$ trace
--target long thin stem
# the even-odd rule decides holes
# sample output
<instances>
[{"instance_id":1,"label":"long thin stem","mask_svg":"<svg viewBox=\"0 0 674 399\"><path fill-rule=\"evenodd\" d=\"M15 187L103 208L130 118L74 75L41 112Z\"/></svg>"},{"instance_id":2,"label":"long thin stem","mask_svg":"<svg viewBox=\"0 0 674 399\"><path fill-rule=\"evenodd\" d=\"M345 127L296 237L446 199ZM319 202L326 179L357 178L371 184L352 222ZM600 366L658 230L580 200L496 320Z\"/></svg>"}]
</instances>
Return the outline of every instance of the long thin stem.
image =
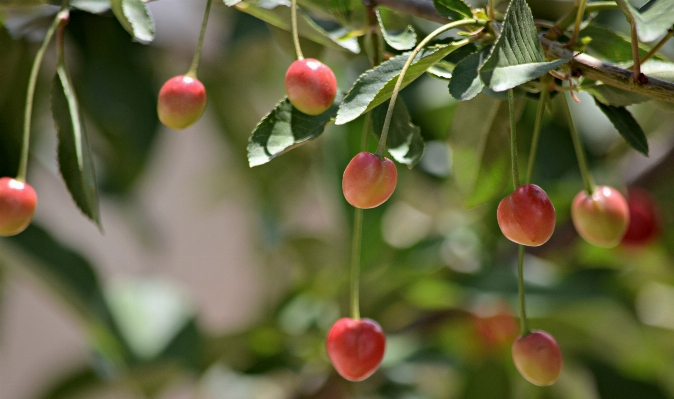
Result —
<instances>
[{"instance_id":1,"label":"long thin stem","mask_svg":"<svg viewBox=\"0 0 674 399\"><path fill-rule=\"evenodd\" d=\"M516 124L515 110L514 97L514 92L511 88L508 92L509 113L510 119L510 129L511 163L511 167L514 189L517 189L520 185L520 181L518 163L517 147Z\"/></svg>"},{"instance_id":2,"label":"long thin stem","mask_svg":"<svg viewBox=\"0 0 674 399\"><path fill-rule=\"evenodd\" d=\"M587 163L581 141L573 120L567 100L565 95L561 100L563 112L565 113L570 131L579 167L584 184L585 190L591 196L596 188L588 168Z\"/></svg>"},{"instance_id":3,"label":"long thin stem","mask_svg":"<svg viewBox=\"0 0 674 399\"><path fill-rule=\"evenodd\" d=\"M382 159L386 146L387 138L394 107L406 73L413 61L421 50L433 39L439 35L449 30L464 26L481 24L484 23L474 19L467 19L449 23L438 28L427 36L417 45L408 58L402 69L394 87L383 126L379 142L375 155ZM477 39L477 37L472 37L450 44L457 48L469 43Z\"/></svg>"},{"instance_id":4,"label":"long thin stem","mask_svg":"<svg viewBox=\"0 0 674 399\"><path fill-rule=\"evenodd\" d=\"M300 60L304 59L300 45L299 38L297 20L297 0L291 0L291 26L294 45L296 53L297 59Z\"/></svg>"},{"instance_id":5,"label":"long thin stem","mask_svg":"<svg viewBox=\"0 0 674 399\"><path fill-rule=\"evenodd\" d=\"M359 288L360 266L362 231L363 217L363 209L359 208L355 208L354 217L354 224L353 228L350 281L350 294L351 316L354 320L358 320L360 317L359 300Z\"/></svg>"},{"instance_id":6,"label":"long thin stem","mask_svg":"<svg viewBox=\"0 0 674 399\"><path fill-rule=\"evenodd\" d=\"M576 16L573 33L567 45L568 46L574 45L577 39L580 29L581 24L585 13L585 9L587 4L587 0L580 0L580 4L578 6L578 10Z\"/></svg>"},{"instance_id":7,"label":"long thin stem","mask_svg":"<svg viewBox=\"0 0 674 399\"><path fill-rule=\"evenodd\" d=\"M667 34L642 58L641 57L640 61L642 64L656 55L659 50L666 44L666 42L674 36L674 29L669 29ZM629 67L630 68L634 67L633 66L633 65Z\"/></svg>"},{"instance_id":8,"label":"long thin stem","mask_svg":"<svg viewBox=\"0 0 674 399\"><path fill-rule=\"evenodd\" d=\"M530 331L528 324L528 320L526 316L525 301L525 292L523 267L525 250L524 246L520 244L518 251L518 296L520 319L520 335L523 336L527 335Z\"/></svg>"},{"instance_id":9,"label":"long thin stem","mask_svg":"<svg viewBox=\"0 0 674 399\"><path fill-rule=\"evenodd\" d=\"M187 74L189 76L196 77L202 51L203 43L212 3L212 0L207 0L206 8L202 23L198 44L189 70Z\"/></svg>"},{"instance_id":10,"label":"long thin stem","mask_svg":"<svg viewBox=\"0 0 674 399\"><path fill-rule=\"evenodd\" d=\"M494 9L495 3L494 5L494 0L489 0L488 3L488 7L489 17L491 21L495 20L495 14Z\"/></svg>"},{"instance_id":11,"label":"long thin stem","mask_svg":"<svg viewBox=\"0 0 674 399\"><path fill-rule=\"evenodd\" d=\"M570 12L556 22L554 26L546 33L545 37L551 40L555 40L567 30L574 23L578 15L575 11L575 7L573 11ZM613 1L600 1L587 4L584 11L585 14L618 8L618 5Z\"/></svg>"},{"instance_id":12,"label":"long thin stem","mask_svg":"<svg viewBox=\"0 0 674 399\"><path fill-rule=\"evenodd\" d=\"M633 79L635 82L639 82L639 78L641 74L641 63L639 51L639 44L637 32L636 22L633 18L630 22L631 26L631 43L633 58Z\"/></svg>"},{"instance_id":13,"label":"long thin stem","mask_svg":"<svg viewBox=\"0 0 674 399\"><path fill-rule=\"evenodd\" d=\"M24 117L23 134L21 154L19 167L16 179L25 183L26 178L30 139L32 110L33 106L35 89L40 66L47 48L57 28L68 15L67 1L54 19L48 30L44 39L35 57L31 70L28 83Z\"/></svg>"},{"instance_id":14,"label":"long thin stem","mask_svg":"<svg viewBox=\"0 0 674 399\"><path fill-rule=\"evenodd\" d=\"M534 127L530 152L525 183L530 183L533 172L541 130L543 117L545 112L546 105L549 100L549 88L545 81L542 81L540 96Z\"/></svg>"}]
</instances>

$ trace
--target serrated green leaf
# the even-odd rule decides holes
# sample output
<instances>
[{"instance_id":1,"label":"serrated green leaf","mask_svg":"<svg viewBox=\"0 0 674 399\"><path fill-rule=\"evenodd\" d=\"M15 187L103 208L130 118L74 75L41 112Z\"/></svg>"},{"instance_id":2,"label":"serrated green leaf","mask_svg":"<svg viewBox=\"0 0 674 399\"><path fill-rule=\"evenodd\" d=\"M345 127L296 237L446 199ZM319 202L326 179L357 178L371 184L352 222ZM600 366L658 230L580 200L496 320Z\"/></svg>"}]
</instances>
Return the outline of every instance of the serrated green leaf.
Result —
<instances>
[{"instance_id":1,"label":"serrated green leaf","mask_svg":"<svg viewBox=\"0 0 674 399\"><path fill-rule=\"evenodd\" d=\"M378 66L361 74L345 97L340 106L335 123L339 125L350 122L366 112L371 110L391 97L397 79L404 65L409 57L409 53L405 53L384 62ZM430 67L458 48L467 43L466 40L450 44L432 47L423 50L417 55L407 71L402 84L401 89L405 87L421 75Z\"/></svg>"},{"instance_id":2,"label":"serrated green leaf","mask_svg":"<svg viewBox=\"0 0 674 399\"><path fill-rule=\"evenodd\" d=\"M261 165L309 140L315 139L322 134L326 125L336 114L341 99L339 94L331 107L322 114L315 116L304 114L293 107L287 98L279 102L274 109L261 120L254 130L250 138L247 150L250 167Z\"/></svg>"},{"instance_id":3,"label":"serrated green leaf","mask_svg":"<svg viewBox=\"0 0 674 399\"><path fill-rule=\"evenodd\" d=\"M474 207L496 199L503 191L510 178L510 160L509 151L504 151L509 145L509 110L507 101L501 101L485 95L480 95L470 100L459 103L450 131L449 142L453 152L453 168L455 181L458 189L465 199L464 203L466 207ZM516 101L516 119L520 117L524 108L524 101Z\"/></svg>"},{"instance_id":4,"label":"serrated green leaf","mask_svg":"<svg viewBox=\"0 0 674 399\"><path fill-rule=\"evenodd\" d=\"M452 96L458 100L463 101L469 100L473 98L482 91L484 85L479 75L479 70L482 64L487 57L490 51L490 47L486 47L481 50L468 56L459 62L454 69L452 75L449 85L449 91Z\"/></svg>"},{"instance_id":5,"label":"serrated green leaf","mask_svg":"<svg viewBox=\"0 0 674 399\"><path fill-rule=\"evenodd\" d=\"M350 31L343 27L332 31L327 31L317 24L310 16L298 9L298 31L299 35L327 47L343 50L347 50L356 54L360 52L360 47L356 38L349 35ZM283 4L276 2L268 4L263 3L253 4L249 2L240 2L234 6L241 11L247 13L272 25L287 31L291 31L289 2Z\"/></svg>"},{"instance_id":6,"label":"serrated green leaf","mask_svg":"<svg viewBox=\"0 0 674 399\"><path fill-rule=\"evenodd\" d=\"M579 86L580 89L589 93L597 100L604 104L618 107L622 107L634 104L641 103L651 100L652 98L638 93L634 93L611 86L603 84L597 84L596 82L592 82L589 86Z\"/></svg>"},{"instance_id":7,"label":"serrated green leaf","mask_svg":"<svg viewBox=\"0 0 674 399\"><path fill-rule=\"evenodd\" d=\"M53 81L52 90L52 111L58 134L59 141L58 148L58 157L61 174L73 199L81 211L101 228L96 181L92 157L76 97L64 64L61 60L57 66L57 73Z\"/></svg>"},{"instance_id":8,"label":"serrated green leaf","mask_svg":"<svg viewBox=\"0 0 674 399\"><path fill-rule=\"evenodd\" d=\"M603 104L598 101L594 101L600 109L608 118L628 144L633 148L646 156L648 156L649 149L647 139L642 129L638 123L627 109L623 107L616 107Z\"/></svg>"},{"instance_id":9,"label":"serrated green leaf","mask_svg":"<svg viewBox=\"0 0 674 399\"><path fill-rule=\"evenodd\" d=\"M668 30L674 27L674 0L659 0L648 3L641 11L637 10L626 0L616 0L617 3L622 11L636 22L638 38L644 42L651 42L666 34Z\"/></svg>"},{"instance_id":10,"label":"serrated green leaf","mask_svg":"<svg viewBox=\"0 0 674 399\"><path fill-rule=\"evenodd\" d=\"M154 22L145 3L141 0L110 0L110 6L113 12L120 23L133 37L137 41L144 44L148 44L154 40L155 28Z\"/></svg>"},{"instance_id":11,"label":"serrated green leaf","mask_svg":"<svg viewBox=\"0 0 674 399\"><path fill-rule=\"evenodd\" d=\"M412 26L408 25L405 30L397 34L387 31L382 20L379 10L377 10L376 13L380 28L384 39L388 45L397 50L407 50L411 49L415 46L417 38L416 32Z\"/></svg>"},{"instance_id":12,"label":"serrated green leaf","mask_svg":"<svg viewBox=\"0 0 674 399\"><path fill-rule=\"evenodd\" d=\"M503 25L501 34L492 48L492 52L484 63L480 70L480 75L486 86L497 92L508 90L528 81L535 79L569 61L569 59L565 59L546 62L545 55L538 39L533 17L526 0L513 0L509 5Z\"/></svg>"},{"instance_id":13,"label":"serrated green leaf","mask_svg":"<svg viewBox=\"0 0 674 399\"><path fill-rule=\"evenodd\" d=\"M442 15L446 17L454 20L458 20L472 17L472 11L470 7L462 0L433 0L433 3L437 11Z\"/></svg>"},{"instance_id":14,"label":"serrated green leaf","mask_svg":"<svg viewBox=\"0 0 674 399\"><path fill-rule=\"evenodd\" d=\"M410 168L414 167L420 160L423 155L424 149L424 142L421 136L419 127L412 124L410 114L403 100L399 96L394 107L387 138L387 148L392 157L398 162L406 165ZM375 135L379 138L381 134L385 118L390 101L387 101L377 107L372 111L372 119Z\"/></svg>"},{"instance_id":15,"label":"serrated green leaf","mask_svg":"<svg viewBox=\"0 0 674 399\"><path fill-rule=\"evenodd\" d=\"M633 60L632 53L631 41L629 37L614 31L593 23L591 23L580 32L580 37L591 37L592 40L587 44L587 51L592 55L597 56L615 63L622 62L630 62ZM650 49L646 46L640 43L639 48L642 59ZM662 59L659 55L655 57Z\"/></svg>"}]
</instances>

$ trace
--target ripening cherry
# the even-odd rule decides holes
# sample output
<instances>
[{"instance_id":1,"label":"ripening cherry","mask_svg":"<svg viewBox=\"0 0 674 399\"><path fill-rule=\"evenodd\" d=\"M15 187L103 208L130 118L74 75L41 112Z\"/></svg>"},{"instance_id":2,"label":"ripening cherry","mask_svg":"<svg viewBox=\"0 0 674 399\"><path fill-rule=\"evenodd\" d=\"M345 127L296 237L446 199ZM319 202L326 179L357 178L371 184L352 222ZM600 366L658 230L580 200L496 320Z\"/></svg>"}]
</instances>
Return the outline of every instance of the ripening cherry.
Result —
<instances>
[{"instance_id":1,"label":"ripening cherry","mask_svg":"<svg viewBox=\"0 0 674 399\"><path fill-rule=\"evenodd\" d=\"M167 127L178 130L187 128L199 120L204 111L206 106L207 98L205 87L197 78L186 75L179 75L168 80L162 87L159 93L157 110L160 121Z\"/></svg>"},{"instance_id":2,"label":"ripening cherry","mask_svg":"<svg viewBox=\"0 0 674 399\"><path fill-rule=\"evenodd\" d=\"M315 59L308 58L294 61L287 71L285 78L285 86L288 99L295 108L304 113L310 115L318 115L323 113L332 105L337 92L337 85L336 78L332 70L326 65Z\"/></svg>"},{"instance_id":3,"label":"ripening cherry","mask_svg":"<svg viewBox=\"0 0 674 399\"><path fill-rule=\"evenodd\" d=\"M546 192L538 186L533 184L526 184L517 188L513 193L501 200L497 210L497 220L500 228L505 237L518 244L530 246L539 246L545 243L552 235L554 231L556 216L554 207Z\"/></svg>"},{"instance_id":4,"label":"ripening cherry","mask_svg":"<svg viewBox=\"0 0 674 399\"><path fill-rule=\"evenodd\" d=\"M626 231L620 243L632 246L640 246L645 245L653 241L660 234L660 215L657 204L649 192L643 189L633 187L628 190L628 195L627 200L629 211L629 223Z\"/></svg>"},{"instance_id":5,"label":"ripening cherry","mask_svg":"<svg viewBox=\"0 0 674 399\"><path fill-rule=\"evenodd\" d=\"M546 386L554 384L560 375L563 364L563 360L561 351L557 343L551 335L544 331L536 330L524 336L519 337L512 345L512 355L514 364L521 375L527 380L533 384L540 386Z\"/></svg>"},{"instance_id":6,"label":"ripening cherry","mask_svg":"<svg viewBox=\"0 0 674 399\"><path fill-rule=\"evenodd\" d=\"M37 204L37 195L33 188L28 184L12 178L6 177L0 178L0 236L10 236L18 234L25 230L31 222L33 218Z\"/></svg>"},{"instance_id":7,"label":"ripening cherry","mask_svg":"<svg viewBox=\"0 0 674 399\"><path fill-rule=\"evenodd\" d=\"M381 159L374 154L367 152L361 152L354 157L349 163L344 171L342 185L344 195L347 201L353 206L358 208L367 209L377 207L386 201L392 194L395 189L397 182L397 170L394 163L390 159L386 158Z\"/></svg>"},{"instance_id":8,"label":"ripening cherry","mask_svg":"<svg viewBox=\"0 0 674 399\"><path fill-rule=\"evenodd\" d=\"M367 378L377 370L384 356L386 341L383 331L378 323L370 319L362 319L340 318L331 328L326 339L326 347L328 355L334 367L341 376L350 381L361 381Z\"/></svg>"},{"instance_id":9,"label":"ripening cherry","mask_svg":"<svg viewBox=\"0 0 674 399\"><path fill-rule=\"evenodd\" d=\"M573 200L571 214L573 223L580 236L590 243L598 247L611 248L619 244L629 224L629 209L626 201L619 191L609 186L598 186L591 196L585 191L580 191Z\"/></svg>"},{"instance_id":10,"label":"ripening cherry","mask_svg":"<svg viewBox=\"0 0 674 399\"><path fill-rule=\"evenodd\" d=\"M486 316L475 315L473 319L473 325L476 333L488 351L497 351L501 348L507 347L518 335L518 324L509 307L504 304L499 304L496 313Z\"/></svg>"}]
</instances>

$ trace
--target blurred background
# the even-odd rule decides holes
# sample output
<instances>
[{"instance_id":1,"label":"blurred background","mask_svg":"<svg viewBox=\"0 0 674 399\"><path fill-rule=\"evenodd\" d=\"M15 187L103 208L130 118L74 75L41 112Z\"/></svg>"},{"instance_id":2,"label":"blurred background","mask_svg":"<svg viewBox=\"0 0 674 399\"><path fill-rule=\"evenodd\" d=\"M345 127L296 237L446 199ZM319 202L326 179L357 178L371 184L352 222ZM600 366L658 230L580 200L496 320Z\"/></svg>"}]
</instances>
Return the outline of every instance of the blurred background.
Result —
<instances>
[{"instance_id":1,"label":"blurred background","mask_svg":"<svg viewBox=\"0 0 674 399\"><path fill-rule=\"evenodd\" d=\"M66 38L68 64L85 117L101 193L102 233L77 210L58 172L55 129L51 118L50 85L56 60L53 46L46 54L37 87L28 179L40 199L34 223L20 236L0 239L0 398L5 399L54 398L331 398L492 398L674 398L674 119L671 105L651 101L629 107L648 135L651 151L648 158L630 149L587 94L571 105L597 182L618 187L645 221L632 240L610 250L593 247L577 237L569 218L570 201L583 188L568 130L555 98L545 118L533 181L548 191L557 211L557 228L550 243L528 251L524 265L530 326L550 332L562 348L565 365L559 381L553 387L536 388L517 374L510 357L510 345L517 336L516 246L501 235L495 217L497 202L512 190L502 146L479 144L508 133L502 100L483 94L463 104L450 98L446 81L425 75L401 92L426 142L424 157L414 170L398 164L399 182L393 197L382 206L365 212L361 289L361 315L377 320L387 333L387 353L380 371L364 382L348 383L335 373L325 354L324 338L333 321L348 314L348 272L353 211L341 194L341 173L359 148L364 118L344 126L329 125L322 136L262 166L248 168L247 139L259 120L284 96L283 77L294 56L289 33L214 1L199 74L210 96L205 116L183 132L163 128L156 117L156 95L164 80L187 71L199 33L205 1L164 0L147 3L156 23L156 40L150 45L135 44L109 11L99 15L73 10ZM15 176L18 164L26 85L32 60L56 6L20 7L0 3L0 175ZM304 40L304 55L320 58L334 70L344 92L369 65L366 55ZM522 98L518 128L521 166L526 164L537 101ZM574 6L572 1L529 0L536 16L553 20ZM384 16L393 26L413 23L420 37L438 25L419 19L388 13ZM627 32L622 13L607 11L593 22ZM674 56L673 44L662 49L663 57ZM370 137L367 148L374 150L377 139Z\"/></svg>"}]
</instances>

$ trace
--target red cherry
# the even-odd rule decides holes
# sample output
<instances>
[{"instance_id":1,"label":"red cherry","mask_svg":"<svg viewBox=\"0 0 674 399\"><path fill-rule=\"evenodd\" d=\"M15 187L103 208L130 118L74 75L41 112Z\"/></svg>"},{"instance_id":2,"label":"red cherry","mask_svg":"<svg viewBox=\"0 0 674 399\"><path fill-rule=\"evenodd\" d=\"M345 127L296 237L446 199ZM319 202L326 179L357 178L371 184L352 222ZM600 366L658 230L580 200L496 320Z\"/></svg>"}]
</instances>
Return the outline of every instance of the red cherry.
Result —
<instances>
[{"instance_id":1,"label":"red cherry","mask_svg":"<svg viewBox=\"0 0 674 399\"><path fill-rule=\"evenodd\" d=\"M506 238L518 244L530 246L539 246L547 242L553 233L555 225L556 216L554 207L550 199L543 189L533 184L526 184L518 187L515 191L500 202L497 211L497 218L500 229Z\"/></svg>"},{"instance_id":2,"label":"red cherry","mask_svg":"<svg viewBox=\"0 0 674 399\"><path fill-rule=\"evenodd\" d=\"M653 241L660 234L660 213L654 199L648 191L636 187L629 189L627 200L629 211L629 222L628 227L622 239L622 243L627 245L638 246L645 245Z\"/></svg>"},{"instance_id":3,"label":"red cherry","mask_svg":"<svg viewBox=\"0 0 674 399\"><path fill-rule=\"evenodd\" d=\"M334 367L341 376L350 381L360 381L366 379L376 371L384 356L386 341L383 331L379 324L373 320L365 318L356 320L349 318L340 318L331 328L326 339L326 347L328 355Z\"/></svg>"},{"instance_id":4,"label":"red cherry","mask_svg":"<svg viewBox=\"0 0 674 399\"><path fill-rule=\"evenodd\" d=\"M31 222L33 218L37 204L37 195L33 188L28 184L9 177L2 177L0 180L0 236L10 236L18 234L25 230Z\"/></svg>"},{"instance_id":5,"label":"red cherry","mask_svg":"<svg viewBox=\"0 0 674 399\"><path fill-rule=\"evenodd\" d=\"M533 384L540 386L546 386L554 384L560 375L563 364L562 353L557 343L551 335L543 331L537 330L530 333L515 340L512 346L512 355L514 363L518 371L524 378Z\"/></svg>"},{"instance_id":6,"label":"red cherry","mask_svg":"<svg viewBox=\"0 0 674 399\"><path fill-rule=\"evenodd\" d=\"M473 325L478 336L489 351L495 351L508 345L518 336L518 323L507 305L503 304L499 304L496 313L488 316L484 316L476 315L473 319Z\"/></svg>"},{"instance_id":7,"label":"red cherry","mask_svg":"<svg viewBox=\"0 0 674 399\"><path fill-rule=\"evenodd\" d=\"M387 158L381 159L371 153L365 152L361 152L354 157L349 163L344 171L342 185L344 195L347 201L354 207L366 209L377 207L387 200L392 194L395 189L397 182L397 170L393 162Z\"/></svg>"},{"instance_id":8,"label":"red cherry","mask_svg":"<svg viewBox=\"0 0 674 399\"><path fill-rule=\"evenodd\" d=\"M295 108L308 115L318 115L323 113L332 105L337 92L337 85L336 78L332 70L326 65L315 59L308 58L294 61L287 71L285 78L285 86L288 99Z\"/></svg>"},{"instance_id":9,"label":"red cherry","mask_svg":"<svg viewBox=\"0 0 674 399\"><path fill-rule=\"evenodd\" d=\"M614 247L620 243L629 223L629 209L626 201L619 191L609 186L598 186L591 196L585 190L578 193L574 199L571 212L572 220L577 232L588 242L596 246L608 248Z\"/></svg>"},{"instance_id":10,"label":"red cherry","mask_svg":"<svg viewBox=\"0 0 674 399\"><path fill-rule=\"evenodd\" d=\"M168 80L162 87L159 93L158 104L157 108L159 119L166 126L178 130L186 128L198 121L205 110L207 99L206 90L202 83L197 79L193 77L185 75L179 75Z\"/></svg>"}]
</instances>

